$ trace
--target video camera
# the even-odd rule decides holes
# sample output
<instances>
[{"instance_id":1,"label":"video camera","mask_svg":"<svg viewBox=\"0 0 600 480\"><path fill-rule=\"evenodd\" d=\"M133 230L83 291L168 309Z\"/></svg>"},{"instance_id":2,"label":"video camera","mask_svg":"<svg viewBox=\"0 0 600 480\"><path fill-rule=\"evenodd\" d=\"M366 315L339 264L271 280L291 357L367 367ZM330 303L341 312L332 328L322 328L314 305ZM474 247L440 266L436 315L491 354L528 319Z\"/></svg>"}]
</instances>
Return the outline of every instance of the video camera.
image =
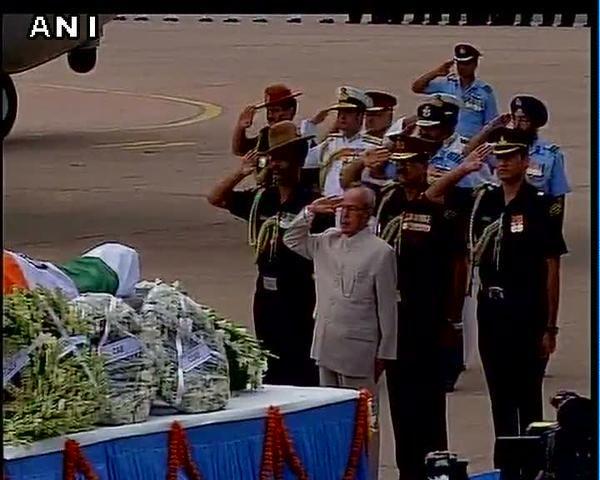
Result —
<instances>
[{"instance_id":1,"label":"video camera","mask_svg":"<svg viewBox=\"0 0 600 480\"><path fill-rule=\"evenodd\" d=\"M557 422L534 422L528 428L525 436L501 437L496 438L496 461L501 473L500 480L593 480L593 404L591 400L569 391L561 391L551 399L550 403L557 411Z\"/></svg>"},{"instance_id":2,"label":"video camera","mask_svg":"<svg viewBox=\"0 0 600 480\"><path fill-rule=\"evenodd\" d=\"M468 464L468 460L459 459L456 454L445 451L443 452L439 451L430 453L426 457L425 461L426 467L426 480L468 480L467 468Z\"/></svg>"}]
</instances>

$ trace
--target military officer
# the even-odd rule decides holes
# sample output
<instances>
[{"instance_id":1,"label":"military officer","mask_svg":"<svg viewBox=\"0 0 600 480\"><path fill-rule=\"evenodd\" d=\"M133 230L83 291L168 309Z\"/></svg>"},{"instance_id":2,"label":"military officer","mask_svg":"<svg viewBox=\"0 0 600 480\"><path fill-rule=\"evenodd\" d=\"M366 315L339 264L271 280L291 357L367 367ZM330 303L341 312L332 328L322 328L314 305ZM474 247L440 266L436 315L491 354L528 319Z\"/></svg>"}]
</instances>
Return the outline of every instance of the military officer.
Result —
<instances>
[{"instance_id":1,"label":"military officer","mask_svg":"<svg viewBox=\"0 0 600 480\"><path fill-rule=\"evenodd\" d=\"M535 97L527 95L518 95L513 98L510 105L513 126L523 131L529 136L529 167L527 171L527 178L529 182L545 193L552 197L562 198L571 191L565 170L565 162L563 153L557 145L539 136L538 130L545 126L548 120L548 112L544 103Z\"/></svg>"},{"instance_id":2,"label":"military officer","mask_svg":"<svg viewBox=\"0 0 600 480\"><path fill-rule=\"evenodd\" d=\"M441 142L443 146L430 158L428 172L428 183L435 183L441 176L457 167L464 159L463 151L466 144L455 129L459 116L460 103L454 96L436 94L429 100L419 106L417 112L417 120L416 124L419 130L418 136L436 142ZM480 171L474 172L462 179L459 184L460 187L474 187L490 181L492 176L488 165L486 163Z\"/></svg>"},{"instance_id":3,"label":"military officer","mask_svg":"<svg viewBox=\"0 0 600 480\"><path fill-rule=\"evenodd\" d=\"M372 105L366 109L365 122L365 130L366 134L377 138L382 139L392 125L393 121L394 109L397 104L397 98L386 92L372 90L364 93L371 99Z\"/></svg>"},{"instance_id":4,"label":"military officer","mask_svg":"<svg viewBox=\"0 0 600 480\"><path fill-rule=\"evenodd\" d=\"M310 349L314 324L313 311L315 304L315 292L312 263L289 249L283 244L283 235L296 214L316 198L311 189L304 187L300 182L300 170L308 149L308 138L299 134L295 125L290 120L271 125L268 135L269 149L265 152L250 151L244 158L239 168L216 185L207 197L212 205L229 210L233 215L248 221L249 241L255 252L258 271L253 307L255 329L257 337L269 351L279 358L270 358L265 381L271 384L310 386L318 386L318 371L310 356ZM254 172L260 154L268 155L268 169L272 171L273 184L244 190L234 190L239 183Z\"/></svg>"},{"instance_id":5,"label":"military officer","mask_svg":"<svg viewBox=\"0 0 600 480\"><path fill-rule=\"evenodd\" d=\"M373 147L372 143L365 141L364 134L361 132L366 110L372 106L372 99L361 90L353 87L346 86L338 88L338 102L322 112L323 116L317 120L323 121L328 111L337 111L336 132L328 135L323 142L310 149L304 163L304 169L318 172L319 191L325 196L340 196L343 192L340 181L343 162L351 159L360 152ZM305 131L310 131L310 128L305 128Z\"/></svg>"},{"instance_id":6,"label":"military officer","mask_svg":"<svg viewBox=\"0 0 600 480\"><path fill-rule=\"evenodd\" d=\"M459 104L453 96L436 94L432 100L419 107L417 124L419 129L419 135L430 140L442 142L442 146L430 157L428 172L428 183L433 184L462 164L466 156L464 150L464 139L460 138L454 130L457 120ZM468 340L473 338L470 334L475 319L473 299L468 298L466 302L463 317L463 322L457 321L453 323L456 329L459 344L455 348L451 346L447 349L445 378L447 391L453 391L460 374L465 368L465 351L468 359L473 341ZM460 179L457 186L465 188L473 188L491 182L493 178L490 167L486 161L478 171L474 171ZM462 346L463 337L462 332L464 326L465 347Z\"/></svg>"},{"instance_id":7,"label":"military officer","mask_svg":"<svg viewBox=\"0 0 600 480\"><path fill-rule=\"evenodd\" d=\"M457 130L460 135L468 139L472 137L481 130L483 126L498 115L496 100L493 88L487 83L476 77L476 71L482 54L476 47L465 43L459 43L454 48L454 59L444 63L434 70L423 75L413 82L412 88L413 92L430 94L435 93L444 93L456 96L462 103L458 121ZM455 64L457 74L451 73L451 67Z\"/></svg>"},{"instance_id":8,"label":"military officer","mask_svg":"<svg viewBox=\"0 0 600 480\"><path fill-rule=\"evenodd\" d=\"M389 361L386 370L390 408L395 438L397 466L402 480L419 480L425 477L425 455L430 451L447 450L446 400L444 363L446 342L454 333L453 323L460 321L466 279L465 246L463 232L454 214L446 209L443 198L427 182L427 167L432 149L430 142L416 137L406 137L400 149L391 154L391 160L397 164L397 181L382 190L377 211L378 234L394 248L398 272L398 360ZM480 167L469 159L459 165L456 170L470 172Z\"/></svg>"},{"instance_id":9,"label":"military officer","mask_svg":"<svg viewBox=\"0 0 600 480\"><path fill-rule=\"evenodd\" d=\"M527 134L520 130L503 127L497 130L491 138L494 146L492 152L498 159L497 175L501 185L482 188L477 191L471 215L469 234L472 264L478 265L481 284L478 294L478 311L479 349L491 400L495 436L513 436L523 434L530 423L543 419L542 385L545 367L556 346L559 297L560 258L567 250L562 234L559 216L552 208L552 200L526 181L529 163Z\"/></svg>"},{"instance_id":10,"label":"military officer","mask_svg":"<svg viewBox=\"0 0 600 480\"><path fill-rule=\"evenodd\" d=\"M571 190L566 173L564 156L559 146L545 139L539 135L539 129L545 126L548 120L548 110L544 103L537 98L529 95L517 95L510 102L510 113L498 117L478 135L470 146L483 143L493 134L494 130L512 123L514 127L524 132L529 146L529 165L527 171L527 181L555 200L553 208L559 213L562 220L564 212L564 198Z\"/></svg>"}]
</instances>

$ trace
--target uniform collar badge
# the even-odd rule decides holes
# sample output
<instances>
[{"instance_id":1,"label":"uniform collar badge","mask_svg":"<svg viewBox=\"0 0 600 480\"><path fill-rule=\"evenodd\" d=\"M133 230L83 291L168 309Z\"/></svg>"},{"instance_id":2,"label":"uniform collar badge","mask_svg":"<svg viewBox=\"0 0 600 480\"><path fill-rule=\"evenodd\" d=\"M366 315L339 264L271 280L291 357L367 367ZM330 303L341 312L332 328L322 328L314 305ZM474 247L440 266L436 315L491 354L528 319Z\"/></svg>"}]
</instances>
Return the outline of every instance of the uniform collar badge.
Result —
<instances>
[{"instance_id":1,"label":"uniform collar badge","mask_svg":"<svg viewBox=\"0 0 600 480\"><path fill-rule=\"evenodd\" d=\"M510 227L511 233L519 233L524 231L524 220L523 215L512 215L511 220L511 225Z\"/></svg>"}]
</instances>

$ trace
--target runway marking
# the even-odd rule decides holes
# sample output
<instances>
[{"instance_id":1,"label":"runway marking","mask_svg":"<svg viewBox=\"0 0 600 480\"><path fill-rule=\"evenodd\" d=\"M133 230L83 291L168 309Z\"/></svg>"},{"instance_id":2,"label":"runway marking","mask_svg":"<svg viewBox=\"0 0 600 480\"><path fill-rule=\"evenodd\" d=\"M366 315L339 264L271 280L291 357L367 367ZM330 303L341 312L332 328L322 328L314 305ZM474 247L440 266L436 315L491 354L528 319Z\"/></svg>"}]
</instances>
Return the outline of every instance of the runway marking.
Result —
<instances>
[{"instance_id":1,"label":"runway marking","mask_svg":"<svg viewBox=\"0 0 600 480\"><path fill-rule=\"evenodd\" d=\"M200 101L195 99L156 94L145 94L126 91L84 87L69 86L52 84L38 84L38 87L77 91L85 93L103 93L161 100L197 107L199 112L181 119L154 125L100 129L96 129L92 132L142 131L181 127L190 125L215 118L222 113L222 107L218 105Z\"/></svg>"},{"instance_id":2,"label":"runway marking","mask_svg":"<svg viewBox=\"0 0 600 480\"><path fill-rule=\"evenodd\" d=\"M156 144L160 144L164 142L158 141L136 141L134 142L125 142L117 143L101 144L97 144L92 147L95 148L112 148L121 147L142 146L146 146Z\"/></svg>"},{"instance_id":3,"label":"runway marking","mask_svg":"<svg viewBox=\"0 0 600 480\"><path fill-rule=\"evenodd\" d=\"M140 150L156 148L160 149L165 148L185 146L193 146L197 144L197 142L184 141L172 142L156 141L140 141L128 142L105 144L97 144L92 146L92 148L121 148L125 150Z\"/></svg>"},{"instance_id":4,"label":"runway marking","mask_svg":"<svg viewBox=\"0 0 600 480\"><path fill-rule=\"evenodd\" d=\"M155 148L161 149L166 148L176 147L183 146L192 146L196 145L196 142L169 142L165 143L148 145L142 145L122 147L125 150L141 150Z\"/></svg>"}]
</instances>

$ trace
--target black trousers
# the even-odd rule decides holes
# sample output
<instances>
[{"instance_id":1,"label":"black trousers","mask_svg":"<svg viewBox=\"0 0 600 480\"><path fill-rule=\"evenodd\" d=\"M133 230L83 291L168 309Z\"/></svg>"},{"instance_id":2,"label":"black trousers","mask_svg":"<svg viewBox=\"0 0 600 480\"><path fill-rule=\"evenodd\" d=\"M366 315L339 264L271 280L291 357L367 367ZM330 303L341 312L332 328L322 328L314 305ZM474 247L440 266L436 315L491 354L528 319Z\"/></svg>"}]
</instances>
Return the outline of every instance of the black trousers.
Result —
<instances>
[{"instance_id":1,"label":"black trousers","mask_svg":"<svg viewBox=\"0 0 600 480\"><path fill-rule=\"evenodd\" d=\"M276 291L268 291L264 289L262 277L259 275L257 282L253 305L254 320L256 335L266 349L279 358L268 358L268 369L264 380L266 384L299 386L319 386L318 369L314 360L310 358L310 352L314 326L313 311L315 303L314 287L312 283L306 286L298 285L295 290L289 287Z\"/></svg>"},{"instance_id":2,"label":"black trousers","mask_svg":"<svg viewBox=\"0 0 600 480\"><path fill-rule=\"evenodd\" d=\"M542 389L543 379L548 359L541 357L540 352L543 330L534 326L540 324L526 308L520 308L519 303L500 300L492 300L480 293L478 301L478 335L479 349L490 397L495 437L523 435L531 422L543 420L543 404ZM498 467L496 451L493 463Z\"/></svg>"},{"instance_id":3,"label":"black trousers","mask_svg":"<svg viewBox=\"0 0 600 480\"><path fill-rule=\"evenodd\" d=\"M447 449L446 393L439 363L432 353L432 356L400 353L397 360L388 362L386 368L386 377L389 395L390 409L394 433L396 461L402 480L422 480L425 476L425 457L429 452Z\"/></svg>"}]
</instances>

